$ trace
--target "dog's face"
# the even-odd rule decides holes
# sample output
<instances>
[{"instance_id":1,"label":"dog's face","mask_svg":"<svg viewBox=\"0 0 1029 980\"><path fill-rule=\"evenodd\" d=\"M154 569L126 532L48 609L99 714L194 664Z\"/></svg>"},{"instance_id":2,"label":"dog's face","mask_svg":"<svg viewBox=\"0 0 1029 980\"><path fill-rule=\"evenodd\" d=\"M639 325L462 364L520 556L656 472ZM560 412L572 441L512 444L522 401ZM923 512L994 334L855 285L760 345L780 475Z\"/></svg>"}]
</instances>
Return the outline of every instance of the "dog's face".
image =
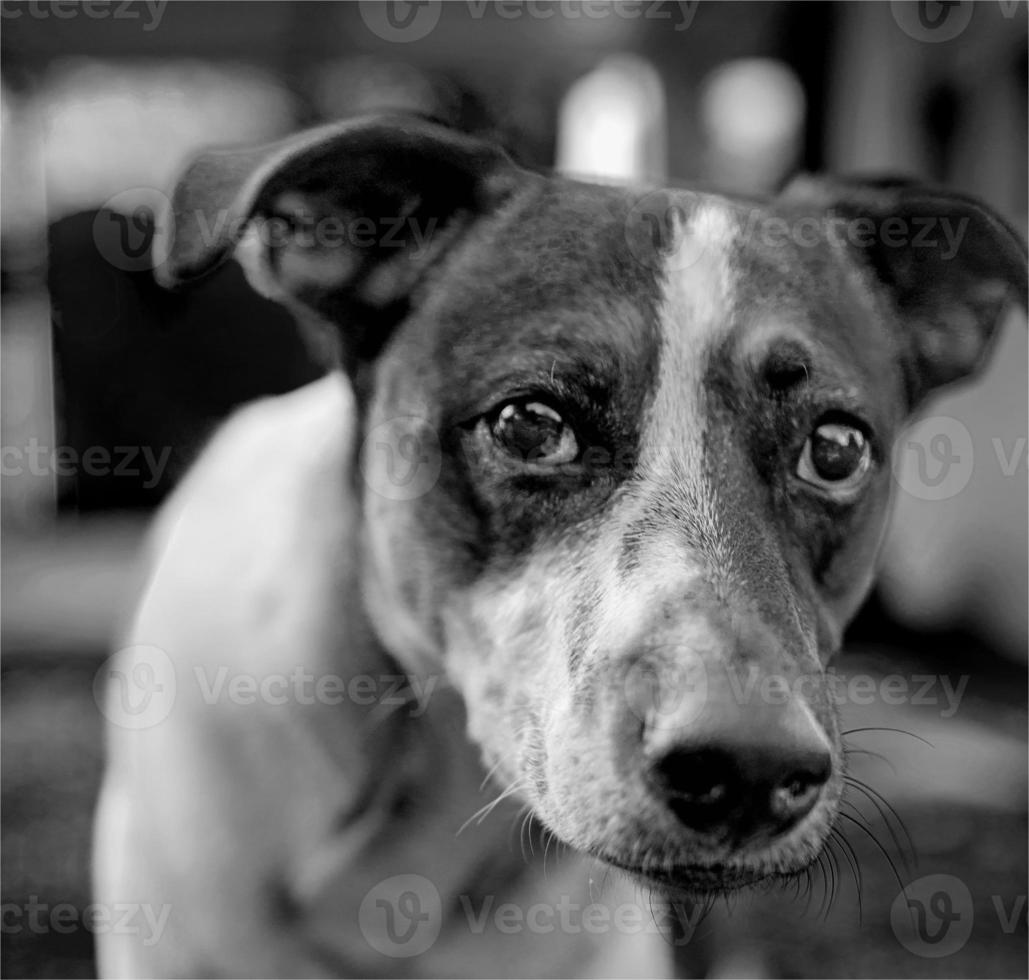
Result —
<instances>
[{"instance_id":1,"label":"dog's face","mask_svg":"<svg viewBox=\"0 0 1029 980\"><path fill-rule=\"evenodd\" d=\"M362 405L361 475L366 602L373 625L392 655L412 670L443 670L465 696L471 733L498 774L563 841L649 879L705 892L800 869L814 859L831 827L843 783L840 740L824 670L869 585L889 495L890 444L924 391L968 372L978 363L1009 288L1026 291L1022 246L1000 222L973 203L893 189L809 182L761 206L682 190L645 194L525 174L489 148L421 124L368 122L344 125L241 163L233 202L190 190L177 199L178 236L167 275L194 273L230 243L201 247L189 228L190 212L233 206L246 230L243 259L257 288L284 301L341 353ZM316 230L328 215L345 225L369 218L381 236L362 250L347 233L327 244ZM936 219L935 245L916 250L921 219ZM882 221L903 220L885 249ZM402 220L393 252L380 237ZM260 234L279 220L286 234Z\"/></svg>"}]
</instances>

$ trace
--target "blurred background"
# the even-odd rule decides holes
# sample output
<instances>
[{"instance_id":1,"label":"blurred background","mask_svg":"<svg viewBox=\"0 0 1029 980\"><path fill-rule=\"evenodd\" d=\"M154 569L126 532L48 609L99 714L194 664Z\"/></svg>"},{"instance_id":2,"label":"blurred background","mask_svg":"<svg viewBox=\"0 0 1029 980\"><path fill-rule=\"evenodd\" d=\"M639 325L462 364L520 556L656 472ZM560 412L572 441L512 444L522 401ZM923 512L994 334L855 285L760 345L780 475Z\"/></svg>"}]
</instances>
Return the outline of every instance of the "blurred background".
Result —
<instances>
[{"instance_id":1,"label":"blurred background","mask_svg":"<svg viewBox=\"0 0 1029 980\"><path fill-rule=\"evenodd\" d=\"M34 902L89 904L89 826L102 760L101 725L91 683L139 586L137 551L149 517L220 420L243 400L294 388L317 376L285 313L251 293L231 263L187 294L164 294L152 281L148 254L154 205L191 153L210 144L262 142L312 123L377 109L412 109L502 141L523 164L616 180L698 181L745 194L770 192L796 169L906 173L980 196L1025 234L1027 205L1027 15L1025 2L761 3L90 3L5 2L2 17L2 281L2 973L7 976L92 976L92 935L82 927L30 930L18 912ZM918 849L918 864L904 864L904 834L862 797L854 801L887 853L860 831L849 832L863 875L862 910L845 867L830 911L758 894L711 918L683 953L683 971L710 972L727 937L738 976L1026 976L1027 337L1024 313L1012 310L985 376L934 400L895 456L896 504L879 586L852 629L841 670L937 680L922 698L847 708L846 728L904 729L932 744L886 730L853 733L854 770L895 807ZM890 916L899 886L887 858L906 882L941 874L959 880L972 931L957 950L907 943ZM941 679L962 695L951 712Z\"/></svg>"}]
</instances>

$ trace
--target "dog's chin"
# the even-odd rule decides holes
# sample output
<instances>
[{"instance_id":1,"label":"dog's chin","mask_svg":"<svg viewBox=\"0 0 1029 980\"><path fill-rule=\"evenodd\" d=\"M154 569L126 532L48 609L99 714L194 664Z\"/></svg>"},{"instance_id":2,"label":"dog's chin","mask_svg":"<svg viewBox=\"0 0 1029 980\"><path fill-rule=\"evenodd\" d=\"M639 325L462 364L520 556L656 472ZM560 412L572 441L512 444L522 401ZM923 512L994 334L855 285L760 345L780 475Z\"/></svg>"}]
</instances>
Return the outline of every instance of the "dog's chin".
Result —
<instances>
[{"instance_id":1,"label":"dog's chin","mask_svg":"<svg viewBox=\"0 0 1029 980\"><path fill-rule=\"evenodd\" d=\"M705 864L635 864L623 861L608 854L597 854L601 859L629 875L641 884L667 892L689 897L704 897L729 893L775 878L788 877L794 872L729 863Z\"/></svg>"}]
</instances>

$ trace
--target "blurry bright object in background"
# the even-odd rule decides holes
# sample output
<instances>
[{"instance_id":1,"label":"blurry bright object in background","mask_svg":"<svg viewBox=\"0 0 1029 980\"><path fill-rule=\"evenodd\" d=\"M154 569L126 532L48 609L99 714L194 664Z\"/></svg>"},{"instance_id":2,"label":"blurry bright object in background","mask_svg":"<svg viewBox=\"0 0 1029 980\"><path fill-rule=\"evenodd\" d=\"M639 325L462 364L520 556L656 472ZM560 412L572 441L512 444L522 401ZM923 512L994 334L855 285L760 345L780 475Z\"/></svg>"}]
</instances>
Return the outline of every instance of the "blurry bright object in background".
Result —
<instances>
[{"instance_id":1,"label":"blurry bright object in background","mask_svg":"<svg viewBox=\"0 0 1029 980\"><path fill-rule=\"evenodd\" d=\"M706 141L705 179L728 191L759 194L770 191L797 167L803 140L806 108L804 91L795 73L784 63L772 59L754 58L730 61L714 70L703 81L699 99L701 121Z\"/></svg>"},{"instance_id":2,"label":"blurry bright object in background","mask_svg":"<svg viewBox=\"0 0 1029 980\"><path fill-rule=\"evenodd\" d=\"M379 112L406 112L429 116L447 121L460 118L460 95L455 85L445 86L444 79L431 76L424 71L402 62L385 60L374 56L358 56L334 60L318 67L310 80L313 99L322 118L329 119Z\"/></svg>"},{"instance_id":3,"label":"blurry bright object in background","mask_svg":"<svg viewBox=\"0 0 1029 980\"><path fill-rule=\"evenodd\" d=\"M919 421L899 437L893 456L895 482L893 508L881 559L880 589L885 605L899 620L920 631L966 628L988 638L993 648L1016 661L1026 662L1026 598L1029 582L1026 558L1026 502L1029 491L1026 428L1026 366L1029 347L1024 314L1013 309L1002 326L981 383L946 389L925 408Z\"/></svg>"},{"instance_id":4,"label":"blurry bright object in background","mask_svg":"<svg viewBox=\"0 0 1029 980\"><path fill-rule=\"evenodd\" d=\"M659 181L665 177L667 169L665 97L661 80L656 70L644 59L629 55L616 55L605 60L592 72L575 83L564 98L559 111L556 167L565 173L596 179L626 182L644 179Z\"/></svg>"},{"instance_id":5,"label":"blurry bright object in background","mask_svg":"<svg viewBox=\"0 0 1029 980\"><path fill-rule=\"evenodd\" d=\"M45 119L44 148L49 220L101 204L131 187L168 188L188 157L204 146L265 141L281 136L296 123L292 96L265 71L246 65L216 66L200 61L113 63L78 58L56 64L32 100L34 114Z\"/></svg>"},{"instance_id":6,"label":"blurry bright object in background","mask_svg":"<svg viewBox=\"0 0 1029 980\"><path fill-rule=\"evenodd\" d=\"M4 299L5 330L3 444L24 453L29 446L53 447L68 435L55 420L54 405L68 401L55 393L49 302L46 291L48 224L103 206L132 215L143 205L156 211L159 200L187 159L203 146L262 141L277 137L295 126L294 98L265 71L244 65L217 66L194 60L116 62L71 57L55 62L34 90L15 93L5 86L3 97L3 221L5 271L10 288ZM58 487L53 466L8 466L3 487L5 521L26 525L54 517ZM112 268L129 268L113 260Z\"/></svg>"}]
</instances>

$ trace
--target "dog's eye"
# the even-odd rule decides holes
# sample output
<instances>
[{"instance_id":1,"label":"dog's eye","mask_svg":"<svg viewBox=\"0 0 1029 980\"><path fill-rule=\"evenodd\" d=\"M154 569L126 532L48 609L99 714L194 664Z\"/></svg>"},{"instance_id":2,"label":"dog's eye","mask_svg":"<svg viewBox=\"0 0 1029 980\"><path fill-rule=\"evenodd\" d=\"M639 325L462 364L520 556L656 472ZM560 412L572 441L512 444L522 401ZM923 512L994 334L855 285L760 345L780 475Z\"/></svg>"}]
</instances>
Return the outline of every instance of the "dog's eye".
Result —
<instances>
[{"instance_id":1,"label":"dog's eye","mask_svg":"<svg viewBox=\"0 0 1029 980\"><path fill-rule=\"evenodd\" d=\"M491 424L491 431L494 441L510 454L527 462L551 465L571 462L577 457L579 449L575 435L571 428L553 408L539 401L522 400L507 403L497 412Z\"/></svg>"},{"instance_id":2,"label":"dog's eye","mask_svg":"<svg viewBox=\"0 0 1029 980\"><path fill-rule=\"evenodd\" d=\"M854 489L861 483L871 467L871 446L864 432L855 426L834 422L824 422L815 428L814 432L807 438L798 463L797 475L806 482L831 492L843 492Z\"/></svg>"}]
</instances>

